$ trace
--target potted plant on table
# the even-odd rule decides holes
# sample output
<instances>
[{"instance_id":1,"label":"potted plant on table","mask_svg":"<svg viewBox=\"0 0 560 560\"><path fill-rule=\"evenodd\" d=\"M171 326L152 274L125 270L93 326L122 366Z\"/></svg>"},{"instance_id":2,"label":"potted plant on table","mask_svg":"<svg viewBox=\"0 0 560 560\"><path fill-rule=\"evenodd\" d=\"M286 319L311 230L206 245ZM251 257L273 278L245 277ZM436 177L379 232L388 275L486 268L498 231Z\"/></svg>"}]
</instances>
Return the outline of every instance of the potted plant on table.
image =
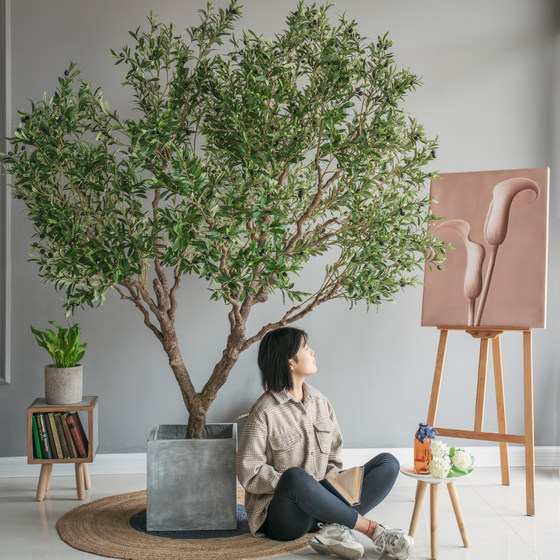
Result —
<instances>
[{"instance_id":1,"label":"potted plant on table","mask_svg":"<svg viewBox=\"0 0 560 560\"><path fill-rule=\"evenodd\" d=\"M83 366L79 363L84 355L87 343L80 344L81 329L77 323L65 329L55 321L49 321L58 331L50 329L40 330L31 326L31 330L39 346L47 350L54 363L45 366L45 399L47 404L65 405L81 402L83 394Z\"/></svg>"},{"instance_id":2,"label":"potted plant on table","mask_svg":"<svg viewBox=\"0 0 560 560\"><path fill-rule=\"evenodd\" d=\"M376 307L419 279L413 273L422 267L427 256L436 263L443 259L443 244L425 228L433 221L424 184L436 174L423 168L435 158L436 141L427 137L422 126L404 112L401 100L420 83L411 72L397 68L387 35L372 42L360 36L356 23L343 17L331 24L327 6L299 4L287 17L285 30L268 40L249 30L236 37L232 30L242 11L235 0L225 9L201 9L201 23L187 28L184 36L149 14L147 29L131 31L133 43L111 53L118 65L126 66L124 83L133 93L134 118L125 118L110 108L98 89L79 79L76 64L69 64L55 93L19 112L22 121L11 139L11 151L0 158L13 180L13 195L25 203L36 232L31 251L42 278L66 294L65 308L99 305L111 289L137 308L143 321L162 345L188 411L187 439L206 438L206 414L242 352L261 339L269 330L296 322L325 302L342 298L352 307L359 302ZM174 319L179 310L178 289L189 274L207 280L212 300L223 302L230 328L221 357L200 391L193 385L186 360L180 350ZM251 311L278 291L291 303L281 315L250 333L247 326ZM323 279L308 293L297 288L294 279L310 260L329 254ZM215 50L228 39L229 49Z\"/></svg>"}]
</instances>

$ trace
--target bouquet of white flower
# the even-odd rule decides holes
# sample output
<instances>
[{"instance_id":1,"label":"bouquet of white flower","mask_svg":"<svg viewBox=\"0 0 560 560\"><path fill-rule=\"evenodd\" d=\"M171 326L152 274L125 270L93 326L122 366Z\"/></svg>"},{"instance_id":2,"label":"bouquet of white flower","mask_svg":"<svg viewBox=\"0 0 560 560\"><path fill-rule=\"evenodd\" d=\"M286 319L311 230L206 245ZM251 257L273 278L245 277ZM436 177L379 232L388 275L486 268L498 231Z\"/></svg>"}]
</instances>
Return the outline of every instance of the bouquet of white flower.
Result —
<instances>
[{"instance_id":1,"label":"bouquet of white flower","mask_svg":"<svg viewBox=\"0 0 560 560\"><path fill-rule=\"evenodd\" d=\"M474 468L474 457L463 449L454 447L448 449L446 444L439 440L433 440L430 448L433 458L429 466L430 474L436 478L444 478L456 476L462 476L471 472Z\"/></svg>"}]
</instances>

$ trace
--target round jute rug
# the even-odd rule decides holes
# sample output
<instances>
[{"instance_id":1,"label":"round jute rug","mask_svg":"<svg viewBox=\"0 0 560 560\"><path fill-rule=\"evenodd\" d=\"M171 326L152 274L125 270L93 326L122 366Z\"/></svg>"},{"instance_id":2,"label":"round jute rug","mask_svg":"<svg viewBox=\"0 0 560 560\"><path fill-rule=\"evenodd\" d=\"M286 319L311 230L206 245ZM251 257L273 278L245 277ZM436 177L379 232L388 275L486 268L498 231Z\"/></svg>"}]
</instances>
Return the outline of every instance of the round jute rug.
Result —
<instances>
[{"instance_id":1,"label":"round jute rug","mask_svg":"<svg viewBox=\"0 0 560 560\"><path fill-rule=\"evenodd\" d=\"M249 533L223 538L197 539L179 539L156 536L136 530L130 524L131 518L146 508L146 491L140 491L103 498L80 506L66 513L57 523L56 527L62 540L74 548L90 553L108 557L135 560L248 560L273 557L305 549L308 545L308 536L295 541L282 542L264 538L255 538Z\"/></svg>"}]
</instances>

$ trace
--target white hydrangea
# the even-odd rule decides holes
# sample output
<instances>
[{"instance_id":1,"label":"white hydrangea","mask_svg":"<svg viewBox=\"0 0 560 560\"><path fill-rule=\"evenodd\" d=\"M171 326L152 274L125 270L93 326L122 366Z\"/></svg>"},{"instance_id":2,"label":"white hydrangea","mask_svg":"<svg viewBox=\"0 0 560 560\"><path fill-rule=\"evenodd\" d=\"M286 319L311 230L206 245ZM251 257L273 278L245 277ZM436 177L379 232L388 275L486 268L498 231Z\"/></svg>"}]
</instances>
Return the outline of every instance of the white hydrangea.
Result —
<instances>
[{"instance_id":1,"label":"white hydrangea","mask_svg":"<svg viewBox=\"0 0 560 560\"><path fill-rule=\"evenodd\" d=\"M433 477L438 478L446 478L451 468L451 463L447 457L434 457L430 463L429 468L430 473Z\"/></svg>"},{"instance_id":2,"label":"white hydrangea","mask_svg":"<svg viewBox=\"0 0 560 560\"><path fill-rule=\"evenodd\" d=\"M469 453L462 449L457 449L452 459L454 466L463 471L467 471L472 465L472 459Z\"/></svg>"},{"instance_id":3,"label":"white hydrangea","mask_svg":"<svg viewBox=\"0 0 560 560\"><path fill-rule=\"evenodd\" d=\"M440 458L444 457L447 453L447 445L443 442L440 440L435 440L431 442L431 446L430 447L432 455L435 458Z\"/></svg>"}]
</instances>

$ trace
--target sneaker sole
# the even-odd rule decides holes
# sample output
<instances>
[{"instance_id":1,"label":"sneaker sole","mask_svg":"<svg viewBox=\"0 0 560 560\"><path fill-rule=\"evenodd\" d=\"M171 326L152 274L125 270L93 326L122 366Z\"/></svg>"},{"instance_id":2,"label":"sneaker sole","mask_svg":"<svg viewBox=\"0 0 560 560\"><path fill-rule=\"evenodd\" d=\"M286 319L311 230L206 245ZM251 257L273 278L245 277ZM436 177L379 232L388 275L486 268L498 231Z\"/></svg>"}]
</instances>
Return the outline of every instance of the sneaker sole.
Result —
<instances>
[{"instance_id":1,"label":"sneaker sole","mask_svg":"<svg viewBox=\"0 0 560 560\"><path fill-rule=\"evenodd\" d=\"M324 543L317 540L314 536L309 542L309 544L315 551L325 555L334 554L338 557L347 560L357 560L362 557L364 552L363 549L353 549L337 541L331 544Z\"/></svg>"},{"instance_id":2,"label":"sneaker sole","mask_svg":"<svg viewBox=\"0 0 560 560\"><path fill-rule=\"evenodd\" d=\"M388 555L393 557L398 560L406 560L409 556L413 548L413 543L411 543L404 549L398 553L398 555L395 553L388 553Z\"/></svg>"}]
</instances>

